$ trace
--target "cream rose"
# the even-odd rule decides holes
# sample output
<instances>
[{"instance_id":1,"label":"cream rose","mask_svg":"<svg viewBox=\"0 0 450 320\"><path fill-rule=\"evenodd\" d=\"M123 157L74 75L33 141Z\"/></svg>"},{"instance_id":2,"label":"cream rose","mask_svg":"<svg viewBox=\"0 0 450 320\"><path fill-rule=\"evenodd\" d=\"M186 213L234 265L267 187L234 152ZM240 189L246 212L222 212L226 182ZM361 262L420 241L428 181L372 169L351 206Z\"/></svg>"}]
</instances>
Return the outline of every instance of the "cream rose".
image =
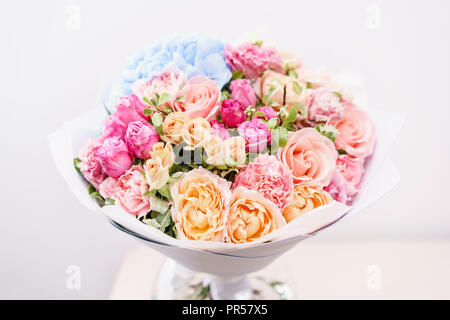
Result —
<instances>
[{"instance_id":1,"label":"cream rose","mask_svg":"<svg viewBox=\"0 0 450 320\"><path fill-rule=\"evenodd\" d=\"M291 203L283 209L282 213L284 217L288 223L293 220L299 216L312 210L320 206L325 205L333 201L332 197L324 190L314 188L303 185L299 185L294 188L293 195L293 199Z\"/></svg>"},{"instance_id":2,"label":"cream rose","mask_svg":"<svg viewBox=\"0 0 450 320\"><path fill-rule=\"evenodd\" d=\"M219 166L224 164L225 162L224 151L224 143L222 139L218 136L214 135L210 135L204 142L203 140L202 146L206 152L207 157L206 162L207 163L214 166Z\"/></svg>"},{"instance_id":3,"label":"cream rose","mask_svg":"<svg viewBox=\"0 0 450 320\"><path fill-rule=\"evenodd\" d=\"M182 133L185 123L189 122L189 117L185 113L181 112L173 112L168 114L166 118L164 119L162 127L165 135L161 137L164 141L169 142L173 144L179 144L182 140Z\"/></svg>"},{"instance_id":4,"label":"cream rose","mask_svg":"<svg viewBox=\"0 0 450 320\"><path fill-rule=\"evenodd\" d=\"M227 225L227 241L234 243L244 243L253 241L266 235L286 224L285 220L282 215L278 207L273 203L265 198L256 191L248 189L244 187L239 187L234 190L232 200L229 211Z\"/></svg>"},{"instance_id":5,"label":"cream rose","mask_svg":"<svg viewBox=\"0 0 450 320\"><path fill-rule=\"evenodd\" d=\"M165 147L163 142L160 142L153 145L153 150L150 152L151 158L146 161L144 165L145 177L147 182L149 186L149 190L156 190L162 188L167 182L169 178L169 172L170 168L173 164L175 157L170 143L166 143Z\"/></svg>"},{"instance_id":6,"label":"cream rose","mask_svg":"<svg viewBox=\"0 0 450 320\"><path fill-rule=\"evenodd\" d=\"M308 96L306 88L306 84L299 82L295 78L271 71L266 71L262 77L258 78L254 85L255 94L263 100L263 104L274 107L277 111L284 104L288 106L289 109L291 107L296 103L306 104ZM286 94L284 91L284 87L286 87ZM271 89L273 93L269 93Z\"/></svg>"},{"instance_id":7,"label":"cream rose","mask_svg":"<svg viewBox=\"0 0 450 320\"><path fill-rule=\"evenodd\" d=\"M246 143L245 139L239 136L236 136L228 138L224 141L225 162L230 165L234 165L239 166L245 165L246 159Z\"/></svg>"},{"instance_id":8,"label":"cream rose","mask_svg":"<svg viewBox=\"0 0 450 320\"><path fill-rule=\"evenodd\" d=\"M278 157L283 162L292 170L293 179L295 184L304 184L322 187L328 185L335 169L338 154L331 140L323 136L315 128L304 128L290 135L286 146L279 150Z\"/></svg>"},{"instance_id":9,"label":"cream rose","mask_svg":"<svg viewBox=\"0 0 450 320\"><path fill-rule=\"evenodd\" d=\"M182 137L185 143L189 146L194 148L201 147L203 142L207 140L210 135L211 125L206 119L202 118L196 118L188 121L184 126L182 132Z\"/></svg>"},{"instance_id":10,"label":"cream rose","mask_svg":"<svg viewBox=\"0 0 450 320\"><path fill-rule=\"evenodd\" d=\"M228 210L231 199L230 182L202 168L198 168L186 173L176 182L171 187L171 194L173 198L172 214L172 218L175 222L179 237L183 239L211 241L223 241Z\"/></svg>"}]
</instances>

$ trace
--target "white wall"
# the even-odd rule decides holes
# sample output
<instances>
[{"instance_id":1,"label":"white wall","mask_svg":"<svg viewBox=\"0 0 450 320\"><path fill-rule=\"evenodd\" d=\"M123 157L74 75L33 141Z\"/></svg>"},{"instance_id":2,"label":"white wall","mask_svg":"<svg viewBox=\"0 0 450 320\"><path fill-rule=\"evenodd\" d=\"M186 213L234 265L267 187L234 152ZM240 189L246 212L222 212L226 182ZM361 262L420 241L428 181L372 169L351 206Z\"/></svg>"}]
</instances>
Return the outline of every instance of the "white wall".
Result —
<instances>
[{"instance_id":1,"label":"white wall","mask_svg":"<svg viewBox=\"0 0 450 320\"><path fill-rule=\"evenodd\" d=\"M122 1L120 5L112 1L39 1L3 2L0 6L0 85L1 181L2 221L0 225L0 298L106 298L122 255L137 242L112 228L102 217L94 215L78 203L54 168L46 142L46 136L67 120L90 109L97 97L103 79L119 74L125 57L143 45L175 32L203 32L229 40L238 38L250 31L266 35L268 39L299 54L307 65L326 68L333 73L348 69L360 72L363 77L372 107L406 113L407 120L393 152L393 157L400 170L402 181L394 190L362 213L323 233L311 241L417 239L450 238L450 213L448 181L450 177L449 123L450 25L448 1L381 1L377 0L333 1L233 1ZM82 289L77 291L67 290L65 270L70 265L79 265L82 272ZM72 14L80 9L80 24L78 29ZM381 17L379 26L372 16L378 9Z\"/></svg>"}]
</instances>

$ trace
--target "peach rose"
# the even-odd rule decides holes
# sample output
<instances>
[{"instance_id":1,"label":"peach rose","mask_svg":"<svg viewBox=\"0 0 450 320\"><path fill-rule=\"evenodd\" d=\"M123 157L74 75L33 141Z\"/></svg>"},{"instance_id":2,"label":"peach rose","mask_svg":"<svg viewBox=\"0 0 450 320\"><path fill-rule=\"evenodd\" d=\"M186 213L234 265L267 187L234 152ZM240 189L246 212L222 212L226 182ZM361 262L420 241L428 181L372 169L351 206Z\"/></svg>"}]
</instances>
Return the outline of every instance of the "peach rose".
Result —
<instances>
[{"instance_id":1,"label":"peach rose","mask_svg":"<svg viewBox=\"0 0 450 320\"><path fill-rule=\"evenodd\" d=\"M246 148L245 150L246 143L245 139L239 136L236 136L228 138L224 141L225 162L230 165L235 165L240 166L245 165L246 159Z\"/></svg>"},{"instance_id":2,"label":"peach rose","mask_svg":"<svg viewBox=\"0 0 450 320\"><path fill-rule=\"evenodd\" d=\"M292 170L293 179L295 184L300 183L315 186L324 186L328 185L336 167L337 153L331 140L323 136L315 128L304 128L290 135L287 143L285 147L279 150L278 157L283 162Z\"/></svg>"},{"instance_id":3,"label":"peach rose","mask_svg":"<svg viewBox=\"0 0 450 320\"><path fill-rule=\"evenodd\" d=\"M194 148L201 147L203 142L208 139L210 135L211 125L206 119L202 118L196 118L188 121L183 128L182 133L182 137L185 143L189 146Z\"/></svg>"},{"instance_id":4,"label":"peach rose","mask_svg":"<svg viewBox=\"0 0 450 320\"><path fill-rule=\"evenodd\" d=\"M364 111L350 103L346 103L343 118L331 120L331 124L339 131L335 138L335 142L336 148L345 150L349 155L360 158L365 158L369 156L373 153L375 147L376 139L374 132L374 126L368 114Z\"/></svg>"},{"instance_id":5,"label":"peach rose","mask_svg":"<svg viewBox=\"0 0 450 320\"><path fill-rule=\"evenodd\" d=\"M167 143L164 147L164 142L160 142L153 145L153 150L154 151L150 152L151 158L146 161L144 165L145 177L147 182L149 186L149 190L156 190L162 188L167 182L169 178L169 171L175 159L171 144Z\"/></svg>"},{"instance_id":6,"label":"peach rose","mask_svg":"<svg viewBox=\"0 0 450 320\"><path fill-rule=\"evenodd\" d=\"M223 241L226 220L231 199L230 182L202 168L198 168L188 172L171 186L171 194L173 199L172 214L172 218L175 222L179 237L183 239L211 241Z\"/></svg>"},{"instance_id":7,"label":"peach rose","mask_svg":"<svg viewBox=\"0 0 450 320\"><path fill-rule=\"evenodd\" d=\"M186 101L176 101L173 106L174 111L185 112L187 116L191 119L197 118L214 119L218 112L221 93L216 83L212 80L204 76L196 76L189 79L187 86L184 87L180 95L184 97Z\"/></svg>"},{"instance_id":8,"label":"peach rose","mask_svg":"<svg viewBox=\"0 0 450 320\"><path fill-rule=\"evenodd\" d=\"M284 208L282 213L284 217L288 223L293 220L299 216L312 210L320 206L325 205L333 201L332 197L324 190L314 188L303 185L298 185L294 188L293 195L293 201L289 205Z\"/></svg>"},{"instance_id":9,"label":"peach rose","mask_svg":"<svg viewBox=\"0 0 450 320\"><path fill-rule=\"evenodd\" d=\"M233 196L229 211L227 226L227 241L234 243L244 243L253 241L266 235L286 224L286 223L278 207L273 203L265 198L256 191L248 189L244 187L238 187L233 192Z\"/></svg>"},{"instance_id":10,"label":"peach rose","mask_svg":"<svg viewBox=\"0 0 450 320\"><path fill-rule=\"evenodd\" d=\"M166 118L164 119L162 127L163 128L164 136L160 137L165 141L174 144L178 144L183 140L181 135L185 124L189 121L189 117L185 113L181 112L173 112L168 114Z\"/></svg>"},{"instance_id":11,"label":"peach rose","mask_svg":"<svg viewBox=\"0 0 450 320\"><path fill-rule=\"evenodd\" d=\"M258 97L261 98L264 105L272 106L278 110L284 104L288 106L288 108L292 107L296 103L301 103L306 106L307 98L307 94L306 85L297 81L297 80L292 77L271 71L266 71L262 77L258 78L254 85L254 90ZM284 86L286 86L286 96L284 93ZM274 91L270 95L269 93L270 89ZM268 94L268 96L264 95Z\"/></svg>"}]
</instances>

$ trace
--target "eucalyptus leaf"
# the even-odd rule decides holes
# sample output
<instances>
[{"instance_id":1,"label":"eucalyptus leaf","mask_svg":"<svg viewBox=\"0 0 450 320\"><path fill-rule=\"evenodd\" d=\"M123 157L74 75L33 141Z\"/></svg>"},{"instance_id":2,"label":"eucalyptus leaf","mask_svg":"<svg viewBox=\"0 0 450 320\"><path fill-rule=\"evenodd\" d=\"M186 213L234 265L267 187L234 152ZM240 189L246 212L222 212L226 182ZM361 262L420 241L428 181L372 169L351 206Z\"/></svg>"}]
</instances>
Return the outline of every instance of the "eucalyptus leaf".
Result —
<instances>
[{"instance_id":1,"label":"eucalyptus leaf","mask_svg":"<svg viewBox=\"0 0 450 320\"><path fill-rule=\"evenodd\" d=\"M163 92L159 98L158 103L160 105L166 104L165 103L170 100L171 96L169 93L165 92L164 93Z\"/></svg>"},{"instance_id":2,"label":"eucalyptus leaf","mask_svg":"<svg viewBox=\"0 0 450 320\"><path fill-rule=\"evenodd\" d=\"M169 202L160 198L156 197L156 195L151 195L150 198L150 205L151 209L160 213L166 212L169 208L170 206Z\"/></svg>"},{"instance_id":3,"label":"eucalyptus leaf","mask_svg":"<svg viewBox=\"0 0 450 320\"><path fill-rule=\"evenodd\" d=\"M172 199L169 187L166 183L166 185L159 189L158 188L158 193L170 200Z\"/></svg>"}]
</instances>

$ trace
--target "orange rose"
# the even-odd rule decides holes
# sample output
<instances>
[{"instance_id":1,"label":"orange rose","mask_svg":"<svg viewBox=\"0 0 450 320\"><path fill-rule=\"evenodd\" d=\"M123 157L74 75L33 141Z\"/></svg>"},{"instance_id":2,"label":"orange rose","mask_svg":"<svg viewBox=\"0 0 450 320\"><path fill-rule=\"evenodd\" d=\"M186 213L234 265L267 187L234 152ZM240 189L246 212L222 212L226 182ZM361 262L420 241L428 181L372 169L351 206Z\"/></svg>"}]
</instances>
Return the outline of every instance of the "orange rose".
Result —
<instances>
[{"instance_id":1,"label":"orange rose","mask_svg":"<svg viewBox=\"0 0 450 320\"><path fill-rule=\"evenodd\" d=\"M210 135L211 125L206 119L202 118L196 118L188 121L184 126L182 133L182 137L185 143L189 146L194 148L201 147L203 142L207 140Z\"/></svg>"},{"instance_id":2,"label":"orange rose","mask_svg":"<svg viewBox=\"0 0 450 320\"><path fill-rule=\"evenodd\" d=\"M282 213L284 217L288 223L293 220L299 216L312 210L320 206L325 205L333 201L332 197L325 191L302 185L299 185L294 188L293 195L293 201L289 205L284 208Z\"/></svg>"},{"instance_id":3,"label":"orange rose","mask_svg":"<svg viewBox=\"0 0 450 320\"><path fill-rule=\"evenodd\" d=\"M211 241L223 241L225 226L229 205L231 199L230 182L202 168L198 168L186 173L176 182L171 186L171 193L173 200L172 213L172 217L175 222L179 237L183 239Z\"/></svg>"},{"instance_id":4,"label":"orange rose","mask_svg":"<svg viewBox=\"0 0 450 320\"><path fill-rule=\"evenodd\" d=\"M266 199L256 191L248 189L244 187L238 187L233 192L233 197L229 211L227 225L227 240L233 243L244 243L253 241L266 235L286 224L286 223L280 211L276 205L270 201Z\"/></svg>"}]
</instances>

